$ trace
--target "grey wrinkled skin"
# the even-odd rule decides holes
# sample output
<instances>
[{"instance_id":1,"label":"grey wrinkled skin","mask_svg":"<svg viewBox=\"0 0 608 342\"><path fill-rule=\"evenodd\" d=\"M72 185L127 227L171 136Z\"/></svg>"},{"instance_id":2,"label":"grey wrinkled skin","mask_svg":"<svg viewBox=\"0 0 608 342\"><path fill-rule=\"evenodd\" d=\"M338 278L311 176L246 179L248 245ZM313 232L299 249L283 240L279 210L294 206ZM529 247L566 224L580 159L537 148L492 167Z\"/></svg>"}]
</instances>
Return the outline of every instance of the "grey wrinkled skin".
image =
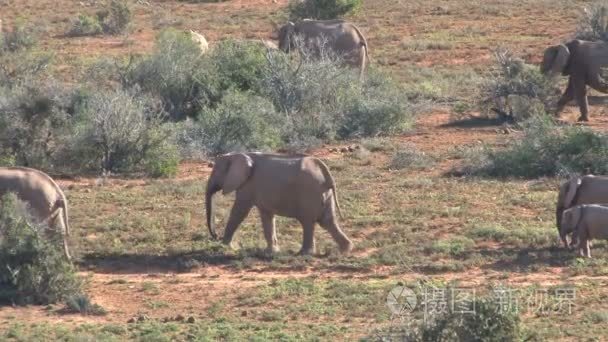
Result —
<instances>
[{"instance_id":1,"label":"grey wrinkled skin","mask_svg":"<svg viewBox=\"0 0 608 342\"><path fill-rule=\"evenodd\" d=\"M548 75L554 75L561 74L565 76L569 76L568 85L558 102L555 114L558 115L570 101L576 100L580 109L580 114L579 121L588 121L588 111L587 86L604 93L608 93L608 85L601 76L601 68L608 66L608 43L602 42L593 42L578 40L573 40L563 44L556 45L550 47L545 50L543 60L541 66L541 73Z\"/></svg>"},{"instance_id":2,"label":"grey wrinkled skin","mask_svg":"<svg viewBox=\"0 0 608 342\"><path fill-rule=\"evenodd\" d=\"M356 67L360 69L360 77L363 78L364 72L369 59L369 48L366 39L358 28L353 24L343 20L335 19L337 20L305 20L295 23L289 22L278 29L279 42L278 46L280 50L288 53L295 48L295 36L301 36L306 46L310 48L313 52L320 53L320 43L325 42L327 47L343 58L346 64Z\"/></svg>"},{"instance_id":3,"label":"grey wrinkled skin","mask_svg":"<svg viewBox=\"0 0 608 342\"><path fill-rule=\"evenodd\" d=\"M558 198L556 205L556 223L559 234L565 247L568 247L567 235L562 232L561 227L562 213L566 210L572 207L583 204L597 204L608 203L608 177L604 176L585 175L581 177L574 177L562 183L560 187Z\"/></svg>"},{"instance_id":4,"label":"grey wrinkled skin","mask_svg":"<svg viewBox=\"0 0 608 342\"><path fill-rule=\"evenodd\" d=\"M68 246L67 238L70 233L68 218L68 208L67 201L63 192L57 184L46 174L40 171L34 169L21 167L0 167L0 196L10 192L16 193L17 197L28 204L33 217L42 223L48 224L52 228L61 232L63 239L63 249L65 257L69 260L71 259Z\"/></svg>"},{"instance_id":5,"label":"grey wrinkled skin","mask_svg":"<svg viewBox=\"0 0 608 342\"><path fill-rule=\"evenodd\" d=\"M213 225L213 194L221 190L226 194L236 191L236 198L231 210L223 238L223 243L229 246L238 227L254 206L259 210L264 233L267 244L267 252L271 254L279 250L277 241L274 217L276 215L294 218L303 226L303 243L299 254L311 254L315 252L314 230L317 223L327 230L338 245L342 253L349 253L353 247L352 243L340 228L335 211L340 212L335 183L326 165L315 157L294 157L271 154L251 153L231 153L217 157L207 184L206 197L206 218L211 237L217 238Z\"/></svg>"},{"instance_id":6,"label":"grey wrinkled skin","mask_svg":"<svg viewBox=\"0 0 608 342\"><path fill-rule=\"evenodd\" d=\"M565 234L569 233L573 233L573 241L577 245L578 255L590 258L590 239L608 239L608 207L596 204L586 204L573 207L563 212L561 233Z\"/></svg>"}]
</instances>

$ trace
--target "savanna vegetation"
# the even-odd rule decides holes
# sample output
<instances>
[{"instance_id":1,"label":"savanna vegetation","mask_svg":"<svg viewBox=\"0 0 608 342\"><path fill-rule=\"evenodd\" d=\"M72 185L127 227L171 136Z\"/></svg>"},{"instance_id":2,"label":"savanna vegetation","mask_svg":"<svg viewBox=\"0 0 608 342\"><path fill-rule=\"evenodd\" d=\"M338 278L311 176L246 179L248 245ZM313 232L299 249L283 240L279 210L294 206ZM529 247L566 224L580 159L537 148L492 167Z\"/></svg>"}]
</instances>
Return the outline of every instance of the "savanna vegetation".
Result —
<instances>
[{"instance_id":1,"label":"savanna vegetation","mask_svg":"<svg viewBox=\"0 0 608 342\"><path fill-rule=\"evenodd\" d=\"M594 240L594 259L582 260L558 244L554 213L558 183L572 174L607 173L607 122L602 105L592 105L592 122L583 126L571 125L579 109L570 106L558 121L551 115L565 80L544 78L538 67L544 47L572 38L605 39L606 3L517 0L474 2L451 0L436 3L428 1L122 1L75 2L43 0L30 5L0 1L0 166L18 165L39 168L56 177L69 199L74 265L65 262L42 228L30 221L22 203L12 196L3 197L0 214L0 340L321 340L340 339L438 341L600 340L607 332L608 313L604 305L608 244ZM203 223L205 185L213 156L236 149L312 154L326 161L335 177L344 217L341 224L356 246L351 256L340 256L326 231L316 229L318 256L296 257L302 229L293 219L277 218L281 252L270 258L262 251L265 244L257 214L252 212L237 233L235 251L210 239ZM273 24L303 18L344 18L357 24L367 37L372 61L362 84L357 71L343 66L339 58L327 52L320 60L268 49L258 40L275 38ZM429 289L475 289L475 314L456 314L448 310L426 318L420 302ZM420 303L412 313L391 311L386 298L398 285L413 289ZM504 287L517 291L519 301L507 311L496 308L496 289ZM217 227L224 227L233 197L217 198ZM187 32L192 29L204 34L211 48L204 55ZM574 305L566 312L558 295L563 288L575 289ZM546 311L538 310L537 294L546 290Z\"/></svg>"}]
</instances>

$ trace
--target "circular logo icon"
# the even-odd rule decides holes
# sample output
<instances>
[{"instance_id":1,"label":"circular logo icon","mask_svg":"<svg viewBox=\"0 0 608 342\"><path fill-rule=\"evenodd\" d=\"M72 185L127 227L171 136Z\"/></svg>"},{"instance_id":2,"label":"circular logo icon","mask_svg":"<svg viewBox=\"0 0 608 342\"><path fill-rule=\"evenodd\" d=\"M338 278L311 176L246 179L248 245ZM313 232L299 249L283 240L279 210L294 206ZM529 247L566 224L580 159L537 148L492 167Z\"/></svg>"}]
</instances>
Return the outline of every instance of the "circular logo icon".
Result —
<instances>
[{"instance_id":1,"label":"circular logo icon","mask_svg":"<svg viewBox=\"0 0 608 342\"><path fill-rule=\"evenodd\" d=\"M410 289L406 287L401 286L397 286L390 291L387 297L387 305L393 314L398 315L410 312L414 310L417 304L417 298L415 293Z\"/></svg>"}]
</instances>

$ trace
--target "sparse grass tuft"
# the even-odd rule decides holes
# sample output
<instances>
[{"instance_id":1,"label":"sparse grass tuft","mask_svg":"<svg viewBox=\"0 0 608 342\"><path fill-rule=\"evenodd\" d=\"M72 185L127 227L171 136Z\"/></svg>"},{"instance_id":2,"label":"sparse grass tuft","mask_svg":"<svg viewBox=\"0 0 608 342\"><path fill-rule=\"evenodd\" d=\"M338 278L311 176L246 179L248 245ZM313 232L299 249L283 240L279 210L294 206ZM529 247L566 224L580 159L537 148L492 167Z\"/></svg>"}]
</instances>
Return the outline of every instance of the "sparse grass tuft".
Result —
<instances>
[{"instance_id":1,"label":"sparse grass tuft","mask_svg":"<svg viewBox=\"0 0 608 342\"><path fill-rule=\"evenodd\" d=\"M87 295L80 294L68 297L66 301L66 312L71 313L79 313L83 315L103 315L107 314L106 310L98 304L94 304Z\"/></svg>"},{"instance_id":2,"label":"sparse grass tuft","mask_svg":"<svg viewBox=\"0 0 608 342\"><path fill-rule=\"evenodd\" d=\"M425 153L418 150L413 146L405 146L400 148L394 155L389 165L389 169L394 170L400 170L404 169L413 170L421 170L430 168L434 164L434 159Z\"/></svg>"}]
</instances>

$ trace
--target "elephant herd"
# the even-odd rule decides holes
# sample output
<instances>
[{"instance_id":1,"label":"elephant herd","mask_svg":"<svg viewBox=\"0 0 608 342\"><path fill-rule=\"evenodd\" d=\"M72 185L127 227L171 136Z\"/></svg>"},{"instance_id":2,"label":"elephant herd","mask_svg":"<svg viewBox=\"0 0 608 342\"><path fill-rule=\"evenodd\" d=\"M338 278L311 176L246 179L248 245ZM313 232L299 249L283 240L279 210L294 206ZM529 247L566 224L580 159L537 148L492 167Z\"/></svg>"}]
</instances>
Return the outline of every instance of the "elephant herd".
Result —
<instances>
[{"instance_id":1,"label":"elephant herd","mask_svg":"<svg viewBox=\"0 0 608 342\"><path fill-rule=\"evenodd\" d=\"M236 230L254 206L259 211L268 253L274 253L279 250L274 219L276 215L294 218L303 226L303 242L299 254L315 254L314 232L316 223L327 230L338 245L341 252L347 255L353 248L353 244L340 227L337 217L341 216L335 181L327 166L319 159L309 156L288 156L258 153L229 153L216 158L212 172L209 178L205 197L206 209L206 220L211 237L217 239L213 223L213 195L221 190L225 194L236 192L235 201L231 209L222 242L230 245ZM556 221L559 235L566 248L577 246L580 255L590 257L589 240L596 238L608 238L608 207L600 205L608 202L608 177L587 175L570 179L560 187L556 211ZM570 100L577 99L581 114L579 120L588 121L587 86L603 92L608 92L608 84L602 79L601 69L608 65L608 43L574 40L567 43L550 47L545 51L541 67L542 72L549 75L560 73L569 77L568 85L557 106L557 114ZM278 29L278 48L287 53L298 48L297 37L301 38L305 47L309 48L313 55L320 55L324 46L341 55L345 63L359 68L362 76L369 58L367 41L359 29L353 24L343 20L304 20L297 23L289 22ZM67 239L69 235L68 208L65 196L57 184L46 174L34 169L18 167L0 167L0 195L12 192L29 205L33 218L60 232L63 237L63 248L66 258L70 258ZM201 47L201 53L205 53L209 47L205 38L197 32L190 31L191 38ZM274 43L262 41L267 48L272 48ZM570 233L572 237L568 243Z\"/></svg>"},{"instance_id":2,"label":"elephant herd","mask_svg":"<svg viewBox=\"0 0 608 342\"><path fill-rule=\"evenodd\" d=\"M267 243L267 253L271 255L279 251L275 223L275 215L296 219L303 226L303 241L299 255L310 255L315 253L314 231L316 223L329 232L343 254L349 254L354 246L352 242L340 228L338 217L342 217L337 194L336 183L327 165L317 158L309 156L289 156L254 152L250 153L229 153L217 157L208 181L205 195L206 221L211 237L217 239L213 221L213 195L219 191L228 194L236 192L222 241L229 246L238 227L255 206L259 212L264 235ZM608 239L608 205L602 205L608 202L608 177L588 175L571 178L560 186L556 209L556 222L560 238L566 248L576 247L580 256L590 257L590 239ZM1 167L0 172L0 195L12 192L28 204L33 218L60 232L63 238L63 250L66 258L70 259L68 244L69 229L67 200L58 185L46 174L35 169L20 167ZM569 243L567 235L572 235Z\"/></svg>"}]
</instances>

